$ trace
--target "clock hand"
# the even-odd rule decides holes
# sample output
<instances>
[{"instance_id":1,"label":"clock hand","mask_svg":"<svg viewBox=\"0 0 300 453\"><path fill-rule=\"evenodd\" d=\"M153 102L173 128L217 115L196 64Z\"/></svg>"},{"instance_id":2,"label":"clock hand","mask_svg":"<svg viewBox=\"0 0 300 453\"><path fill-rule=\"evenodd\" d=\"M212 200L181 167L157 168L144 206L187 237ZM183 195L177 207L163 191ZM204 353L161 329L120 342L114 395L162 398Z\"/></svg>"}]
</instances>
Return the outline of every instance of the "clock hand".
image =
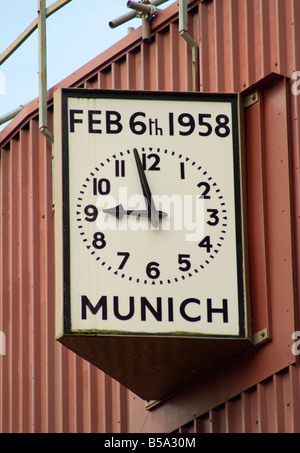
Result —
<instances>
[{"instance_id":1,"label":"clock hand","mask_svg":"<svg viewBox=\"0 0 300 453\"><path fill-rule=\"evenodd\" d=\"M148 207L148 218L150 219L153 226L156 227L158 226L158 211L157 211L153 201L151 192L148 183L138 152L136 148L133 149L133 150L137 166L139 176L144 196L146 198Z\"/></svg>"},{"instance_id":2,"label":"clock hand","mask_svg":"<svg viewBox=\"0 0 300 453\"><path fill-rule=\"evenodd\" d=\"M135 216L148 217L148 210L125 210L122 204L119 205L111 208L103 209L103 212L109 214L116 216L119 219L123 219L121 218L125 215L131 215ZM167 216L167 213L163 211L156 211L158 212L158 216L159 218L163 218Z\"/></svg>"}]
</instances>

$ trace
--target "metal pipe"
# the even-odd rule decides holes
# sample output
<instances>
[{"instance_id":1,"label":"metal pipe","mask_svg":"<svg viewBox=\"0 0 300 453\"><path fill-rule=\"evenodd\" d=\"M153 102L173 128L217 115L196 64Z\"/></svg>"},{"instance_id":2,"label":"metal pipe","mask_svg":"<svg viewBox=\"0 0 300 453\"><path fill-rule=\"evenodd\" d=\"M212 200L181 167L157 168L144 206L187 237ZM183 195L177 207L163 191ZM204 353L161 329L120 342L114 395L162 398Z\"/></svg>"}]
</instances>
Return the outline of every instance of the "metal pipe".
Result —
<instances>
[{"instance_id":1,"label":"metal pipe","mask_svg":"<svg viewBox=\"0 0 300 453\"><path fill-rule=\"evenodd\" d=\"M135 18L136 17L136 13L135 11L131 11L109 22L110 29L111 28L115 28Z\"/></svg>"},{"instance_id":2,"label":"metal pipe","mask_svg":"<svg viewBox=\"0 0 300 453\"><path fill-rule=\"evenodd\" d=\"M193 69L192 67L193 79L193 91L197 91L197 86L198 64L198 46L194 39L189 35L188 30L188 0L179 0L179 32L183 39L188 43L192 50L192 61Z\"/></svg>"},{"instance_id":3,"label":"metal pipe","mask_svg":"<svg viewBox=\"0 0 300 453\"><path fill-rule=\"evenodd\" d=\"M125 14L109 22L110 29L111 28L115 28L137 17L139 17L140 13L136 11L132 11L130 12ZM159 6L164 3L165 3L170 0L152 0L151 5L155 7Z\"/></svg>"},{"instance_id":4,"label":"metal pipe","mask_svg":"<svg viewBox=\"0 0 300 453\"><path fill-rule=\"evenodd\" d=\"M54 142L53 134L48 130L47 113L48 113L47 108L47 56L46 52L47 48L46 43L46 0L38 0L38 21L39 55L39 126L40 130L47 139L52 143Z\"/></svg>"},{"instance_id":5,"label":"metal pipe","mask_svg":"<svg viewBox=\"0 0 300 453\"><path fill-rule=\"evenodd\" d=\"M15 117L15 116L26 106L22 105L0 117L0 125L1 125L9 121Z\"/></svg>"},{"instance_id":6,"label":"metal pipe","mask_svg":"<svg viewBox=\"0 0 300 453\"><path fill-rule=\"evenodd\" d=\"M138 12L151 16L151 17L157 13L157 10L155 6L151 4L141 3L134 1L129 0L128 2L127 0L127 7L133 9Z\"/></svg>"},{"instance_id":7,"label":"metal pipe","mask_svg":"<svg viewBox=\"0 0 300 453\"><path fill-rule=\"evenodd\" d=\"M151 3L153 6L159 6L164 3L165 3L170 0L152 0Z\"/></svg>"}]
</instances>

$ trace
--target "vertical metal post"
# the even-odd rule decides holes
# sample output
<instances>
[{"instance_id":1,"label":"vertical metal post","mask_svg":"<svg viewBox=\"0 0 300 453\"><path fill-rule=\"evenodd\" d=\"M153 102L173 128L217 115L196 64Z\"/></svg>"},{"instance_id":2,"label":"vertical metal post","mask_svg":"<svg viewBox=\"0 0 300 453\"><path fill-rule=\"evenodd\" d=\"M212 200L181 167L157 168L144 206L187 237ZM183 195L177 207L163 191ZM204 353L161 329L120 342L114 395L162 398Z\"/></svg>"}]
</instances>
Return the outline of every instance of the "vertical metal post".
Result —
<instances>
[{"instance_id":1,"label":"vertical metal post","mask_svg":"<svg viewBox=\"0 0 300 453\"><path fill-rule=\"evenodd\" d=\"M192 66L193 80L193 91L197 91L197 87L198 65L198 46L194 39L189 35L188 30L188 0L179 0L179 33L191 47L192 51L192 62L193 68Z\"/></svg>"},{"instance_id":2,"label":"vertical metal post","mask_svg":"<svg viewBox=\"0 0 300 453\"><path fill-rule=\"evenodd\" d=\"M142 14L142 39L147 42L151 40L151 27L150 20L151 16L148 17L148 15ZM149 0L142 0L142 4L144 4L149 5Z\"/></svg>"},{"instance_id":3,"label":"vertical metal post","mask_svg":"<svg viewBox=\"0 0 300 453\"><path fill-rule=\"evenodd\" d=\"M39 126L40 130L52 144L54 141L53 135L51 133L48 129L47 114L47 74L46 31L46 0L38 0L38 20L39 62Z\"/></svg>"}]
</instances>

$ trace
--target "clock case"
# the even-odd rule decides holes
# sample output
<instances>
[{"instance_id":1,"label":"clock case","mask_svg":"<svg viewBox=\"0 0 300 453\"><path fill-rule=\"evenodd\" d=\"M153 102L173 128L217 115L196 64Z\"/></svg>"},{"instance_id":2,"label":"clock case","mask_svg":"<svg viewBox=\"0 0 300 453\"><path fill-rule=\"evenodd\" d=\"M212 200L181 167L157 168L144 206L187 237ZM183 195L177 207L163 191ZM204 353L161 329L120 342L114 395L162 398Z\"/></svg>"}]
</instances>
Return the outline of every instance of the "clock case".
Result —
<instances>
[{"instance_id":1,"label":"clock case","mask_svg":"<svg viewBox=\"0 0 300 453\"><path fill-rule=\"evenodd\" d=\"M245 188L243 145L243 110L239 94L186 93L82 89L58 89L54 94L55 118L54 122L55 142L53 167L55 226L56 280L56 339L69 349L118 381L143 399L149 401L160 401L182 388L192 384L200 379L209 379L210 374L220 372L223 365L237 355L248 349L252 344L250 325L250 310L248 276L247 267L246 213L244 208ZM68 143L66 127L67 98L71 97L92 97L173 100L179 99L188 101L206 98L208 100L223 99L230 100L237 127L233 128L234 155L236 228L237 234L236 249L238 266L239 312L240 332L238 336L219 337L215 336L209 337L179 335L136 334L121 332L73 332L71 320L70 279L70 243L69 220L68 167Z\"/></svg>"}]
</instances>

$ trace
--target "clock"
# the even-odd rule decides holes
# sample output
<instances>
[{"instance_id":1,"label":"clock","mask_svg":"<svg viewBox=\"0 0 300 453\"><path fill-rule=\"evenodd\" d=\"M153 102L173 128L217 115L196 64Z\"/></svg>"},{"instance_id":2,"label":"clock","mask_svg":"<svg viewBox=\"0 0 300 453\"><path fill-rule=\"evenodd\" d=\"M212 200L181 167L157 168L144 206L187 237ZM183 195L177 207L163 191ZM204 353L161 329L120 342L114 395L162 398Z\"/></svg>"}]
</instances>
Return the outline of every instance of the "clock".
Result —
<instances>
[{"instance_id":1,"label":"clock","mask_svg":"<svg viewBox=\"0 0 300 453\"><path fill-rule=\"evenodd\" d=\"M183 151L156 147L143 146L119 151L97 164L86 176L79 190L76 209L79 239L84 243L86 249L99 268L135 285L168 285L186 280L196 277L217 259L226 238L228 214L221 186L213 173L209 173L200 161L193 160ZM148 209L152 207L156 212Z\"/></svg>"},{"instance_id":2,"label":"clock","mask_svg":"<svg viewBox=\"0 0 300 453\"><path fill-rule=\"evenodd\" d=\"M62 140L56 139L55 163L56 167L56 252L58 260L62 252L63 274L57 273L57 283L63 293L64 333L68 335L123 336L148 336L224 338L243 338L247 336L242 190L241 149L239 139L239 104L237 95L225 94L130 92L103 90L63 89L55 96L61 103L61 124L56 120L56 138L61 133Z\"/></svg>"}]
</instances>

